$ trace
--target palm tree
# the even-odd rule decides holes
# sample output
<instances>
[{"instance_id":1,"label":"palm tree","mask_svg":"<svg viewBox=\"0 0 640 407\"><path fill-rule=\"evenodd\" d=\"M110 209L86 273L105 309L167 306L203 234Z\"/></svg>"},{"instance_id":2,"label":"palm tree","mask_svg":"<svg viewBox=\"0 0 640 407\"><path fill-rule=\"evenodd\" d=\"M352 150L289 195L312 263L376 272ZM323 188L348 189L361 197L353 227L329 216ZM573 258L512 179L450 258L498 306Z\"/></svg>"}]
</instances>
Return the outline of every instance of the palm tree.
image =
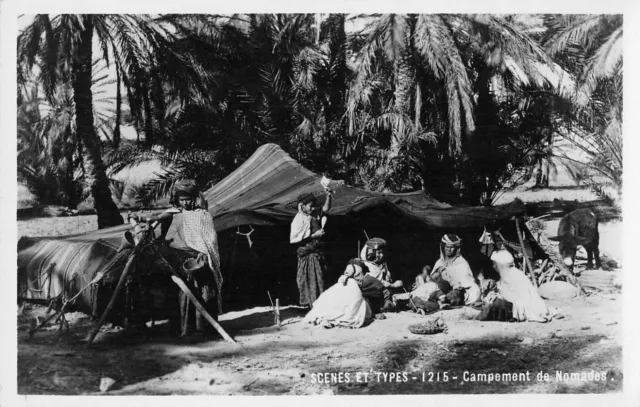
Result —
<instances>
[{"instance_id":1,"label":"palm tree","mask_svg":"<svg viewBox=\"0 0 640 407\"><path fill-rule=\"evenodd\" d=\"M547 50L559 63L575 74L576 84L573 98L576 108L575 112L579 127L571 132L562 132L563 136L577 148L585 153L589 160L580 164L590 170L592 183L596 185L610 184L620 191L622 186L622 84L623 64L622 53L623 31L621 15L551 15L545 17L545 23L548 28L545 43Z\"/></svg>"},{"instance_id":2,"label":"palm tree","mask_svg":"<svg viewBox=\"0 0 640 407\"><path fill-rule=\"evenodd\" d=\"M346 62L345 17L341 15L330 15L322 21L320 33L316 32L318 19L312 14L237 15L227 16L205 15L163 15L163 20L177 28L176 34L182 47L193 51L193 57L217 79L210 83L206 98L183 105L183 114L200 112L201 122L209 124L206 148L228 151L221 158L247 155L263 142L276 142L305 165L320 171L334 170L328 163L336 162L335 151L339 149L340 130L344 112L345 89L348 73ZM198 147L203 148L203 140L199 140Z\"/></svg>"},{"instance_id":3,"label":"palm tree","mask_svg":"<svg viewBox=\"0 0 640 407\"><path fill-rule=\"evenodd\" d=\"M549 63L549 59L535 41L522 30L518 22L505 17L485 15L384 15L374 17L354 39L362 44L357 53L354 69L357 73L350 91L348 114L350 119L350 135L358 137L353 132L359 127L378 128L377 133L387 133L390 139L386 160L388 167L395 160L402 174L406 156L401 151L413 151L411 143L420 143L426 148L437 148L440 158L434 157L440 166L444 157L459 156L463 150L465 135L472 135L476 128L475 101L482 93L491 94L491 84L499 77L507 93L512 87L530 83L545 87L550 83L541 72L541 67ZM362 110L369 111L373 121L362 122ZM380 97L387 99L379 106L374 106L371 101ZM388 174L395 172L384 170Z\"/></svg>"},{"instance_id":4,"label":"palm tree","mask_svg":"<svg viewBox=\"0 0 640 407\"><path fill-rule=\"evenodd\" d=\"M118 75L118 86L124 84L132 114L137 122L144 118L147 144L153 144L154 133L151 118L150 90L148 74L163 62L181 70L173 75L175 82L188 83L193 73L183 59L170 51L171 35L147 16L119 15L93 15L36 15L34 21L18 37L18 76L20 81L36 62L41 60L39 76L47 97L51 97L59 82L70 84L73 91L76 131L86 154L84 158L85 178L97 212L99 229L124 222L111 196L105 166L102 159L101 142L94 125L94 100L91 86L92 82L93 41L95 36L104 61L109 67L112 61ZM116 131L116 146L120 137ZM119 121L114 128L119 129Z\"/></svg>"},{"instance_id":5,"label":"palm tree","mask_svg":"<svg viewBox=\"0 0 640 407\"><path fill-rule=\"evenodd\" d=\"M27 175L28 185L33 185L32 191L45 203L63 205L75 209L82 199L82 191L78 191L84 177L82 150L82 145L77 135L75 124L75 107L71 85L59 84L53 95L47 99L40 96L42 92L42 86L29 76L20 87L18 94L18 139L20 147L18 153L18 172ZM109 77L106 67L101 66L100 59L95 59L92 65L92 89L94 93L94 122L97 130L102 137L113 142L114 137L113 97L108 96L108 87L114 83ZM44 189L56 191L54 197L43 199L36 185L42 185ZM48 169L55 180L47 179ZM43 146L44 150L36 146Z\"/></svg>"},{"instance_id":6,"label":"palm tree","mask_svg":"<svg viewBox=\"0 0 640 407\"><path fill-rule=\"evenodd\" d=\"M346 106L347 89L350 72L347 62L348 45L345 25L347 17L343 14L329 14L321 24L319 40L320 50L322 57L318 58L319 67L316 82L317 93L316 98L320 99L325 124L323 133L325 155L324 160L325 165L324 172L331 176L341 176L339 166L341 153L344 149L342 136L346 130L346 124L344 117Z\"/></svg>"},{"instance_id":7,"label":"palm tree","mask_svg":"<svg viewBox=\"0 0 640 407\"><path fill-rule=\"evenodd\" d=\"M105 158L109 168L109 174L115 174L127 168L132 168L144 163L158 162L162 169L156 173L137 188L134 192L138 192L142 190L153 199L157 200L168 195L176 182L182 179L194 179L201 190L206 190L225 177L232 170L219 165L221 158L221 153L207 149L194 148L174 149L158 146L150 150L141 148L130 143L126 143L118 150L111 150Z\"/></svg>"},{"instance_id":8,"label":"palm tree","mask_svg":"<svg viewBox=\"0 0 640 407\"><path fill-rule=\"evenodd\" d=\"M580 106L584 106L588 103L600 80L608 78L615 78L621 81L622 73L623 41L622 15L550 15L545 17L545 22L548 28L548 32L545 39L546 48L551 57L557 57L559 62L578 74L578 85L576 93L576 100Z\"/></svg>"}]
</instances>

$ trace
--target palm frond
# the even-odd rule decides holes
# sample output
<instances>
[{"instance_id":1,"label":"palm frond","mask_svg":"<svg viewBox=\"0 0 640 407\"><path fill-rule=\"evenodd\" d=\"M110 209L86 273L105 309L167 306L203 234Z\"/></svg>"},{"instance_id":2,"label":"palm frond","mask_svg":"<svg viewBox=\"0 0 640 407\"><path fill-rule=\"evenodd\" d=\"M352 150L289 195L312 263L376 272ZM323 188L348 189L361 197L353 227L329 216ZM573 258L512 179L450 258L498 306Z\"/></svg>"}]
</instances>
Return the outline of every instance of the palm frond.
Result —
<instances>
[{"instance_id":1,"label":"palm frond","mask_svg":"<svg viewBox=\"0 0 640 407\"><path fill-rule=\"evenodd\" d=\"M597 51L589 61L583 73L582 83L576 92L579 96L577 100L579 105L584 106L588 102L600 79L613 76L615 74L621 74L621 66L623 54L623 43L622 45L623 28L621 26L612 33L604 44L599 47Z\"/></svg>"},{"instance_id":2,"label":"palm frond","mask_svg":"<svg viewBox=\"0 0 640 407\"><path fill-rule=\"evenodd\" d=\"M559 18L554 15L546 18L552 28L552 34L548 39L546 43L546 49L550 56L554 56L563 51L570 46L579 46L585 48L590 48L590 44L593 39L591 33L600 26L602 17L598 15L580 15L567 18L569 16L563 16Z\"/></svg>"}]
</instances>

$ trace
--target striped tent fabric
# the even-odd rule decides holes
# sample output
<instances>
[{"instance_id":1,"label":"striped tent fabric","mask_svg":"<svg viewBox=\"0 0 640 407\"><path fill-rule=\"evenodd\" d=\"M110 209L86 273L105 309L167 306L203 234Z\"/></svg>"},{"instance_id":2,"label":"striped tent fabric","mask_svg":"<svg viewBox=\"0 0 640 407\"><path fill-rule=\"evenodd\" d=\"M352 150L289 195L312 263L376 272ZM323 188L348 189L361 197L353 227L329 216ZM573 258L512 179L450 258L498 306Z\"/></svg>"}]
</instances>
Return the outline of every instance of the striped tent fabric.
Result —
<instances>
[{"instance_id":1,"label":"striped tent fabric","mask_svg":"<svg viewBox=\"0 0 640 407\"><path fill-rule=\"evenodd\" d=\"M296 199L302 193L314 194L322 205L325 195L321 182L322 176L311 172L298 163L275 144L266 144L257 149L255 153L234 171L216 185L203 193L213 216L215 228L219 235L220 245L232 248L220 253L233 259L222 261L222 271L226 282L229 271L224 269L235 261L252 261L249 256L235 255L235 243L228 241L236 238L235 229L248 226L288 228L297 211ZM131 228L129 224L76 235L55 237L24 237L18 243L18 292L27 299L44 300L64 293L72 295L86 285L98 272L116 268L121 273L128 253L116 253L125 232ZM381 214L438 234L451 231L468 231L476 241L485 225L509 221L513 216L524 214L524 205L519 201L493 208L475 207L454 207L437 201L423 191L404 193L379 193L352 187L333 180L330 186L335 192L331 211L332 225L344 236L339 245L358 243L339 228L352 227L361 235L364 228L376 231L370 219L380 219ZM407 245L399 239L404 232L410 244L416 235L411 236L399 229L395 241L400 248ZM276 243L295 259L286 240ZM86 292L80 299L88 307L90 293ZM412 253L397 257L408 262L412 260ZM179 237L169 234L167 238L179 241ZM333 256L336 262L342 262L342 256ZM50 271L52 275L50 281L43 281ZM420 248L416 246L411 253L419 252Z\"/></svg>"},{"instance_id":2,"label":"striped tent fabric","mask_svg":"<svg viewBox=\"0 0 640 407\"><path fill-rule=\"evenodd\" d=\"M79 292L100 272L107 274L113 273L116 279L121 272L126 262L131 250L117 252L117 246L105 240L97 239L92 242L69 239L36 239L24 238L20 240L18 256L18 265L19 269L18 288L21 297L25 299L34 300L45 302L56 297L71 298ZM86 311L92 309L92 290L86 289L76 301L76 306Z\"/></svg>"},{"instance_id":3,"label":"striped tent fabric","mask_svg":"<svg viewBox=\"0 0 640 407\"><path fill-rule=\"evenodd\" d=\"M296 198L301 194L314 194L322 204L325 196L320 181L322 177L306 169L287 154L277 144L267 144L260 147L249 159L223 180L204 193L216 221L216 230L220 231L244 225L271 225L290 222L297 211ZM335 192L333 199L331 214L335 216L347 215L381 205L391 211L402 212L408 216L415 217L432 229L463 228L478 228L495 221L507 219L524 212L524 205L518 201L511 204L495 208L475 207L454 207L436 200L423 191L404 193L378 193L348 186L334 180L330 186Z\"/></svg>"}]
</instances>

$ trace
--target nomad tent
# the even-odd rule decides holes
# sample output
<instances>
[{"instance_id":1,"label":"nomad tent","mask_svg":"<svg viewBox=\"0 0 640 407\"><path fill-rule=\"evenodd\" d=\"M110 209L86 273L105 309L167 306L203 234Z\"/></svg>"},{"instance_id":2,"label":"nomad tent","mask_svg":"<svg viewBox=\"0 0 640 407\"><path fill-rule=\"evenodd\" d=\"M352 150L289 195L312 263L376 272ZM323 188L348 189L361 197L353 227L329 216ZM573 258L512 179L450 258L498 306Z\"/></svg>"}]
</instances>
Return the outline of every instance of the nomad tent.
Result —
<instances>
[{"instance_id":1,"label":"nomad tent","mask_svg":"<svg viewBox=\"0 0 640 407\"><path fill-rule=\"evenodd\" d=\"M296 250L289 242L289 226L297 211L296 198L303 193L315 194L322 204L325 196L320 177L300 165L274 143L262 146L244 163L226 178L204 193L214 218L219 237L222 270L224 278L223 295L225 309L269 303L268 290L272 298L279 298L282 304L297 304L296 271ZM335 193L326 228L326 254L329 270L326 280L327 287L335 282L349 259L357 256L367 237L381 237L388 241L388 261L393 277L403 279L408 286L423 265L434 264L439 255L439 242L443 233L458 233L463 239L464 253L476 270L487 267L488 258L481 254L482 244L478 241L484 230L500 230L501 235L516 252L519 248L514 217L520 218L521 228L530 244L526 244L528 255L538 259L546 256L533 240L521 217L524 213L524 205L518 200L500 207L453 207L437 201L423 191L401 194L377 193L348 186L333 180L330 186ZM130 249L118 252L124 232L132 226L124 225L78 235L50 238L24 237L18 244L19 293L21 297L34 300L47 300L62 295L69 297L77 293L101 271L109 276L84 292L77 301L79 308L97 315L104 306L104 296L97 295L102 285L107 293L124 266ZM136 284L160 286L171 283L154 256L142 256L138 268L147 268L146 277ZM150 293L146 301L161 301ZM154 291L150 286L140 292Z\"/></svg>"}]
</instances>

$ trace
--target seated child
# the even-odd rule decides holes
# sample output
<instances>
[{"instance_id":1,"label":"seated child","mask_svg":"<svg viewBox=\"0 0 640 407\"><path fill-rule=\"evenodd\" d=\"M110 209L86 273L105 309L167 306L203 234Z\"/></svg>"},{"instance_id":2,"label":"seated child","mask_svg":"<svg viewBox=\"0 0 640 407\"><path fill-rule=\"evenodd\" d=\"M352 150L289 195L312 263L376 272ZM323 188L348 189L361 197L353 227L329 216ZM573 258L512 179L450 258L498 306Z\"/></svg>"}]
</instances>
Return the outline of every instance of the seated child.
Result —
<instances>
[{"instance_id":1,"label":"seated child","mask_svg":"<svg viewBox=\"0 0 640 407\"><path fill-rule=\"evenodd\" d=\"M481 312L476 319L489 321L509 321L513 320L512 314L513 312L513 305L512 303L501 298L500 297L497 290L497 284L494 279L485 277L485 273L481 271L478 276L479 283L481 290L481 298L474 306L474 308L480 309Z\"/></svg>"},{"instance_id":2,"label":"seated child","mask_svg":"<svg viewBox=\"0 0 640 407\"><path fill-rule=\"evenodd\" d=\"M444 307L448 302L446 294L443 290L451 291L451 288L445 280L444 284L436 282L430 275L431 267L426 265L416 277L411 293L409 293L409 305L417 308L419 313L428 314L436 311Z\"/></svg>"},{"instance_id":3,"label":"seated child","mask_svg":"<svg viewBox=\"0 0 640 407\"><path fill-rule=\"evenodd\" d=\"M445 295L437 282L432 279L430 275L431 267L426 265L422 270L422 272L416 276L415 283L412 288L412 292L411 293L412 297L418 297L425 301L437 301L440 299L444 299Z\"/></svg>"}]
</instances>

